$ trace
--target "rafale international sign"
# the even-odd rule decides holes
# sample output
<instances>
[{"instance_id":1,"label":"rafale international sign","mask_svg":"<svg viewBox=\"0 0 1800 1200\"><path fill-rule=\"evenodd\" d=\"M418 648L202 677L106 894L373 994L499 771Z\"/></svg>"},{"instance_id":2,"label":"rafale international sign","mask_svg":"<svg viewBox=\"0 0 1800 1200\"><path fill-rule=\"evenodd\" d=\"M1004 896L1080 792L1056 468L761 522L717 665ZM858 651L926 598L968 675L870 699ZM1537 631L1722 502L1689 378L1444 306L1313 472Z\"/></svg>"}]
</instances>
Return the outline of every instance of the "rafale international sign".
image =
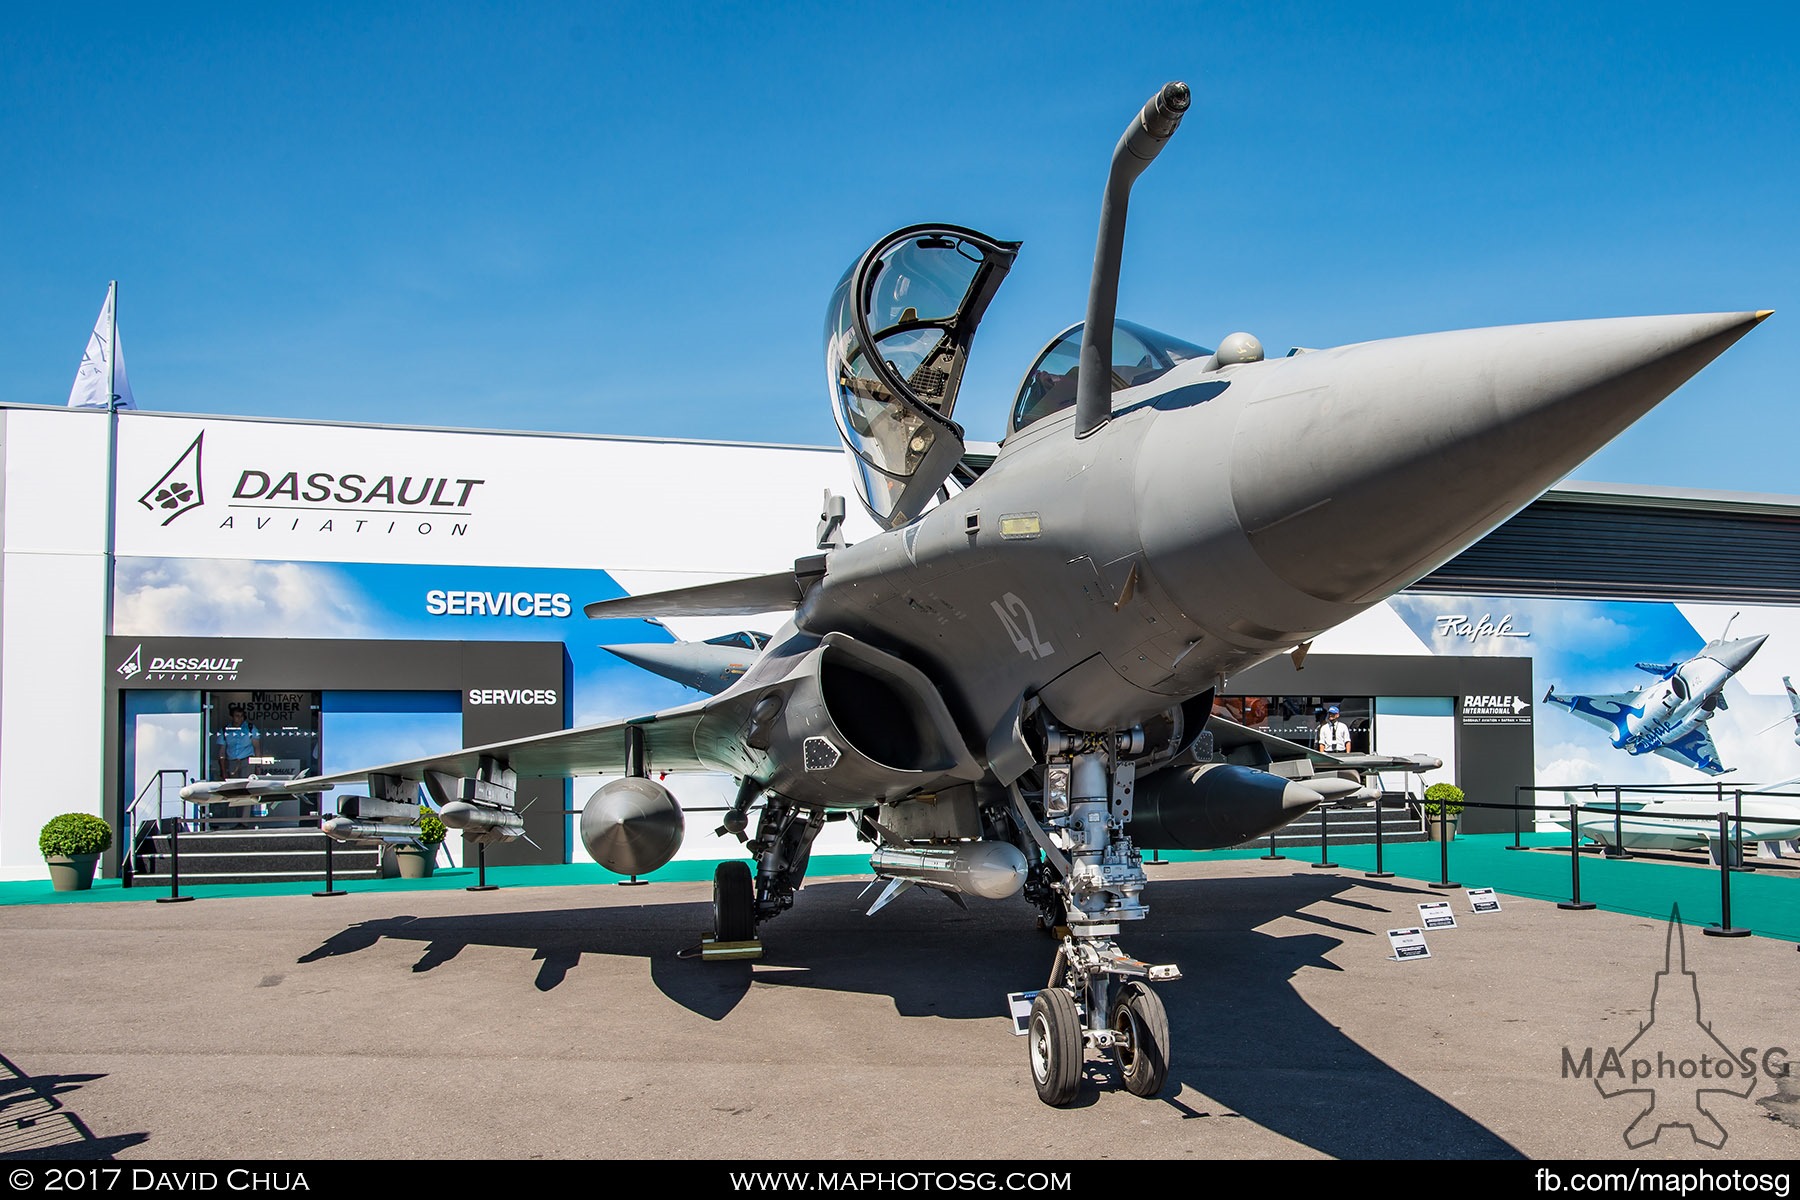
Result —
<instances>
[{"instance_id":1,"label":"rafale international sign","mask_svg":"<svg viewBox=\"0 0 1800 1200\"><path fill-rule=\"evenodd\" d=\"M1460 701L1460 721L1464 726L1480 725L1531 725L1530 702L1517 695L1463 695Z\"/></svg>"}]
</instances>

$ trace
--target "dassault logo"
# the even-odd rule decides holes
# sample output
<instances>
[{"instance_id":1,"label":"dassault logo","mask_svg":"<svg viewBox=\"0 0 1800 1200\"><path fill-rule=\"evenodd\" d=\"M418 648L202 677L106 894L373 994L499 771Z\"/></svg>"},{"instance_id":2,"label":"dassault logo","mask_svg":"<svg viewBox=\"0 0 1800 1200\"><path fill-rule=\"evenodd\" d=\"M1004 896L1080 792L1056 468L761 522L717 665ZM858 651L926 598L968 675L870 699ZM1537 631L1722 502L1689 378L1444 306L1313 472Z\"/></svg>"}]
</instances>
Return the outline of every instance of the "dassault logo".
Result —
<instances>
[{"instance_id":1,"label":"dassault logo","mask_svg":"<svg viewBox=\"0 0 1800 1200\"><path fill-rule=\"evenodd\" d=\"M415 476L384 475L371 482L369 475L354 473L337 475L327 472L313 472L302 478L300 472L290 471L277 477L260 470L244 469L231 495L234 500L292 501L291 507L304 505L331 508L360 505L465 509L475 488L486 480L427 476L417 479L417 494L412 494Z\"/></svg>"},{"instance_id":2,"label":"dassault logo","mask_svg":"<svg viewBox=\"0 0 1800 1200\"><path fill-rule=\"evenodd\" d=\"M1512 629L1511 614L1505 614L1497 624L1491 620L1491 614L1484 614L1478 619L1472 621L1466 614L1445 614L1436 616L1434 620L1434 637L1461 637L1472 641L1480 637L1529 637L1531 633Z\"/></svg>"},{"instance_id":3,"label":"dassault logo","mask_svg":"<svg viewBox=\"0 0 1800 1200\"><path fill-rule=\"evenodd\" d=\"M217 529L244 533L370 534L464 537L469 534L469 521L444 519L471 517L471 501L487 480L446 475L381 474L242 468L224 504L228 510L261 510L229 512L218 521ZM203 430L169 469L137 499L139 504L166 525L206 503L202 475Z\"/></svg>"},{"instance_id":4,"label":"dassault logo","mask_svg":"<svg viewBox=\"0 0 1800 1200\"><path fill-rule=\"evenodd\" d=\"M138 498L138 503L153 514L166 511L168 515L160 523L164 527L186 513L201 506L204 502L201 465L203 430L164 475Z\"/></svg>"},{"instance_id":5,"label":"dassault logo","mask_svg":"<svg viewBox=\"0 0 1800 1200\"><path fill-rule=\"evenodd\" d=\"M240 657L217 657L152 655L147 665L141 664L141 644L117 671L129 679L142 670L145 682L209 680L214 681L229 681L237 679L244 659Z\"/></svg>"}]
</instances>

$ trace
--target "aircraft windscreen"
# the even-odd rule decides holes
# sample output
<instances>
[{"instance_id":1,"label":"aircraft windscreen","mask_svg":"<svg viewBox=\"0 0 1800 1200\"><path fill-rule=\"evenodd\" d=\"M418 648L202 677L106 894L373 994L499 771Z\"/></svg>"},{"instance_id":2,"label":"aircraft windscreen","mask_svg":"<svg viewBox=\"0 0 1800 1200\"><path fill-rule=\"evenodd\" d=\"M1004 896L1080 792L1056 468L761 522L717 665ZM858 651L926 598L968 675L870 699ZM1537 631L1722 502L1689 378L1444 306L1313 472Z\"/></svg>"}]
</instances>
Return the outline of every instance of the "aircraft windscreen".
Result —
<instances>
[{"instance_id":1,"label":"aircraft windscreen","mask_svg":"<svg viewBox=\"0 0 1800 1200\"><path fill-rule=\"evenodd\" d=\"M1010 431L1020 430L1042 418L1075 405L1083 325L1079 323L1054 338L1027 374L1014 403ZM1209 357L1214 351L1128 321L1115 320L1111 388L1113 392L1151 382L1179 363Z\"/></svg>"},{"instance_id":2,"label":"aircraft windscreen","mask_svg":"<svg viewBox=\"0 0 1800 1200\"><path fill-rule=\"evenodd\" d=\"M768 639L768 634L750 631L740 631L722 636L706 639L705 644L717 646L758 650Z\"/></svg>"}]
</instances>

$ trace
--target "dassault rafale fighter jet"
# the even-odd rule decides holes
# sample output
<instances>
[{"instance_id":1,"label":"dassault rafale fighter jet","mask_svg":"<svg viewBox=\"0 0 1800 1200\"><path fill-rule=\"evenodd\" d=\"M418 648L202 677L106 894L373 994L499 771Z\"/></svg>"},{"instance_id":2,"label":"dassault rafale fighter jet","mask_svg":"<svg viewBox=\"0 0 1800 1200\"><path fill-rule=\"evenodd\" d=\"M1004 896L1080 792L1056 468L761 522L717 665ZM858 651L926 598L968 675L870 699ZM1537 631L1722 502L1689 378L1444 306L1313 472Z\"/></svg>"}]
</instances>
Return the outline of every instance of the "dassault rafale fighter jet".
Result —
<instances>
[{"instance_id":1,"label":"dassault rafale fighter jet","mask_svg":"<svg viewBox=\"0 0 1800 1200\"><path fill-rule=\"evenodd\" d=\"M295 790L366 777L373 794L358 810L404 816L422 781L448 824L477 842L517 831L516 779L618 773L587 801L578 825L587 850L612 872L643 875L670 861L683 836L679 772L727 772L742 782L723 826L743 839L750 858L717 867L713 908L715 943L746 942L795 902L815 835L827 819L849 819L871 844L874 874L992 898L1022 894L1061 936L1049 978L1031 1000L1027 1044L1038 1095L1052 1105L1073 1100L1087 1052L1110 1053L1129 1092L1151 1096L1164 1086L1171 1053L1168 1018L1153 984L1180 977L1177 965L1142 962L1119 944L1123 929L1148 915L1142 850L1227 847L1277 828L1322 801L1307 779L1336 775L1333 758L1210 716L1212 695L1228 677L1310 641L1429 573L1516 513L1766 317L1755 312L1594 320L1436 333L1266 358L1256 337L1233 332L1214 349L1114 319L1129 189L1174 134L1191 97L1175 82L1150 99L1119 140L1106 186L1085 321L1056 336L1025 371L998 454L970 454L952 413L975 331L1020 247L956 225L912 225L880 239L849 268L831 299L824 331L827 383L861 500L883 531L764 576L591 604L597 619L793 613L741 676L717 694L662 712L307 781Z\"/></svg>"},{"instance_id":2,"label":"dassault rafale fighter jet","mask_svg":"<svg viewBox=\"0 0 1800 1200\"><path fill-rule=\"evenodd\" d=\"M1779 726L1791 722L1793 726L1793 739L1796 745L1800 745L1800 692L1797 692L1790 676L1783 675L1782 680L1790 710L1788 714L1758 732L1765 733Z\"/></svg>"},{"instance_id":3,"label":"dassault rafale fighter jet","mask_svg":"<svg viewBox=\"0 0 1800 1200\"><path fill-rule=\"evenodd\" d=\"M1574 805L1585 800L1591 807L1578 816L1581 834L1604 846L1618 845L1631 849L1707 850L1715 863L1730 856L1733 841L1765 846L1772 857L1782 857L1781 847L1800 837L1800 802L1792 798L1755 796L1747 793L1729 806L1734 816L1741 818L1742 828L1729 824L1724 842L1718 837L1720 801L1710 798L1672 798L1622 802L1618 813L1601 811L1605 803L1597 796L1568 791L1564 796ZM1565 830L1569 827L1565 819L1554 826Z\"/></svg>"},{"instance_id":4,"label":"dassault rafale fighter jet","mask_svg":"<svg viewBox=\"0 0 1800 1200\"><path fill-rule=\"evenodd\" d=\"M623 660L700 692L715 696L738 680L769 643L769 634L745 630L699 641L610 645L600 647Z\"/></svg>"},{"instance_id":5,"label":"dassault rafale fighter jet","mask_svg":"<svg viewBox=\"0 0 1800 1200\"><path fill-rule=\"evenodd\" d=\"M1708 724L1715 713L1729 708L1723 692L1724 684L1743 668L1767 639L1767 634L1731 640L1728 621L1724 635L1706 643L1696 655L1679 663L1636 663L1637 668L1657 676L1656 682L1622 694L1557 696L1552 684L1543 701L1562 707L1608 733L1613 746L1634 755L1656 754L1713 775L1727 773L1710 735Z\"/></svg>"}]
</instances>

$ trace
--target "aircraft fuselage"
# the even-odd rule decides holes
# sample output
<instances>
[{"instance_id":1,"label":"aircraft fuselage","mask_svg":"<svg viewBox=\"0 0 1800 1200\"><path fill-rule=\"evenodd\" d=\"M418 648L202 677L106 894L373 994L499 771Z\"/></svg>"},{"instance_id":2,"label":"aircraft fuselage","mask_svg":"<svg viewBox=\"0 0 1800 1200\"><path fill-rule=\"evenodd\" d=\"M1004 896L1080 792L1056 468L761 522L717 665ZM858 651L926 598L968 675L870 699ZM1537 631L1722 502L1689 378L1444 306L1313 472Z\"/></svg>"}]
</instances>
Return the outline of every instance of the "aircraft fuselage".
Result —
<instances>
[{"instance_id":1,"label":"aircraft fuselage","mask_svg":"<svg viewBox=\"0 0 1800 1200\"><path fill-rule=\"evenodd\" d=\"M1674 676L1659 681L1640 692L1641 705L1637 708L1627 708L1620 719L1620 728L1614 744L1634 755L1648 754L1678 739L1713 716L1721 689L1733 673L1715 660L1702 655L1681 664Z\"/></svg>"},{"instance_id":2,"label":"aircraft fuselage","mask_svg":"<svg viewBox=\"0 0 1800 1200\"><path fill-rule=\"evenodd\" d=\"M826 576L810 590L795 617L803 634L842 632L904 657L931 677L972 749L1002 738L1022 696L1036 696L1065 726L1088 730L1126 729L1350 618L1459 553L1576 465L1595 437L1628 424L1758 319L1741 314L1571 322L1430 334L1221 367L1206 361L1182 364L1149 385L1115 392L1110 422L1081 439L1066 409L1012 434L985 475L909 524L829 554Z\"/></svg>"}]
</instances>

